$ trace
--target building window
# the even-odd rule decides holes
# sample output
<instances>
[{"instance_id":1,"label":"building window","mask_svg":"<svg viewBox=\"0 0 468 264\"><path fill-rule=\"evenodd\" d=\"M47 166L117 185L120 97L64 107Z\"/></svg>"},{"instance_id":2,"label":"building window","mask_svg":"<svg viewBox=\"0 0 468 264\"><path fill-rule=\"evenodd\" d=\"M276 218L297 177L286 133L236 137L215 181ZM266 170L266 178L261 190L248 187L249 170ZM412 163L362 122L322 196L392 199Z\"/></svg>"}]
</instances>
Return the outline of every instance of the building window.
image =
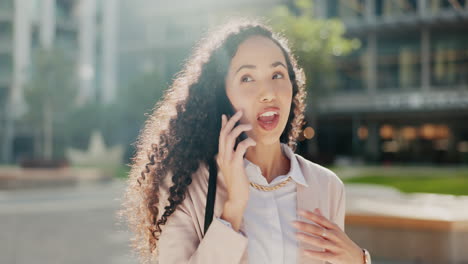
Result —
<instances>
[{"instance_id":1,"label":"building window","mask_svg":"<svg viewBox=\"0 0 468 264\"><path fill-rule=\"evenodd\" d=\"M364 17L365 11L365 0L327 0L326 3L326 17L330 18L334 18L338 17L344 20L351 20L360 19Z\"/></svg>"},{"instance_id":2,"label":"building window","mask_svg":"<svg viewBox=\"0 0 468 264\"><path fill-rule=\"evenodd\" d=\"M398 16L417 13L417 0L378 0L375 2L376 16L393 17Z\"/></svg>"},{"instance_id":3,"label":"building window","mask_svg":"<svg viewBox=\"0 0 468 264\"><path fill-rule=\"evenodd\" d=\"M368 58L367 53L367 43L364 39L360 39L361 47L350 54L344 57L339 57L336 62L336 67L337 89L343 91L363 91L366 86L366 70Z\"/></svg>"},{"instance_id":4,"label":"building window","mask_svg":"<svg viewBox=\"0 0 468 264\"><path fill-rule=\"evenodd\" d=\"M431 67L431 85L436 87L453 88L457 86L468 84L468 29L464 28L456 29L451 29L445 28L442 30L437 30L431 31L431 55L430 59Z\"/></svg>"},{"instance_id":5,"label":"building window","mask_svg":"<svg viewBox=\"0 0 468 264\"><path fill-rule=\"evenodd\" d=\"M339 13L339 7L338 9L339 0L329 0L327 1L326 2L327 6L326 4L327 15L326 17L330 18L334 18L338 17Z\"/></svg>"},{"instance_id":6,"label":"building window","mask_svg":"<svg viewBox=\"0 0 468 264\"><path fill-rule=\"evenodd\" d=\"M429 6L431 12L435 14L436 13L442 12L446 10L454 10L454 9L458 10L463 9L467 5L467 1L465 0L458 0L454 1L446 0L428 0L428 8Z\"/></svg>"},{"instance_id":7,"label":"building window","mask_svg":"<svg viewBox=\"0 0 468 264\"><path fill-rule=\"evenodd\" d=\"M339 5L338 10L340 18L344 19L345 20L362 19L365 13L365 4L364 0L339 0Z\"/></svg>"},{"instance_id":8,"label":"building window","mask_svg":"<svg viewBox=\"0 0 468 264\"><path fill-rule=\"evenodd\" d=\"M14 4L14 0L0 0L0 10L2 10L6 12L12 11L13 9Z\"/></svg>"},{"instance_id":9,"label":"building window","mask_svg":"<svg viewBox=\"0 0 468 264\"><path fill-rule=\"evenodd\" d=\"M388 90L407 89L414 89L420 87L421 64L420 53L420 35L419 31L409 31L396 35L379 35L377 39L377 75L378 89Z\"/></svg>"},{"instance_id":10,"label":"building window","mask_svg":"<svg viewBox=\"0 0 468 264\"><path fill-rule=\"evenodd\" d=\"M13 65L12 56L10 53L5 53L7 54L0 54L0 79L5 80L11 78Z\"/></svg>"},{"instance_id":11,"label":"building window","mask_svg":"<svg viewBox=\"0 0 468 264\"><path fill-rule=\"evenodd\" d=\"M7 43L9 44L12 43L13 34L12 33L12 27L11 23L4 23L0 22L0 45Z\"/></svg>"}]
</instances>

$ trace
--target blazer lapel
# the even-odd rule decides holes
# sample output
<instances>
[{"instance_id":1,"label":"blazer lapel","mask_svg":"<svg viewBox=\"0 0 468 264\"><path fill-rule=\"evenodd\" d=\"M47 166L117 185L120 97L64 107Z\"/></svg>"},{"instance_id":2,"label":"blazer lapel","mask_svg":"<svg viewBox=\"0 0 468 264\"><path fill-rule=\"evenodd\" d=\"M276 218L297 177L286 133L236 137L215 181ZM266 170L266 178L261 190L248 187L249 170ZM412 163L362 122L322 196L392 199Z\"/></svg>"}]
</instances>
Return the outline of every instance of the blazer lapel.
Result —
<instances>
[{"instance_id":1,"label":"blazer lapel","mask_svg":"<svg viewBox=\"0 0 468 264\"><path fill-rule=\"evenodd\" d=\"M301 184L297 184L297 208L308 211L312 211L316 208L322 208L321 190L320 190L316 174L317 172L312 169L312 167L308 166L296 155L298 162L304 177L308 185L308 187ZM317 251L321 251L323 248L316 247L308 244L299 240L298 241L298 263L302 264L306 263L308 264L323 263L318 260L314 260L301 254L300 253L300 249L308 249ZM305 222L315 224L311 221L297 214L297 220Z\"/></svg>"},{"instance_id":2,"label":"blazer lapel","mask_svg":"<svg viewBox=\"0 0 468 264\"><path fill-rule=\"evenodd\" d=\"M228 196L227 186L226 186L224 177L218 167L217 189L216 193L216 197L214 211L214 217L220 217L224 209L224 205L227 200ZM246 249L241 259L239 264L248 264L248 250ZM242 221L240 229L242 232L246 232L243 225L243 221Z\"/></svg>"}]
</instances>

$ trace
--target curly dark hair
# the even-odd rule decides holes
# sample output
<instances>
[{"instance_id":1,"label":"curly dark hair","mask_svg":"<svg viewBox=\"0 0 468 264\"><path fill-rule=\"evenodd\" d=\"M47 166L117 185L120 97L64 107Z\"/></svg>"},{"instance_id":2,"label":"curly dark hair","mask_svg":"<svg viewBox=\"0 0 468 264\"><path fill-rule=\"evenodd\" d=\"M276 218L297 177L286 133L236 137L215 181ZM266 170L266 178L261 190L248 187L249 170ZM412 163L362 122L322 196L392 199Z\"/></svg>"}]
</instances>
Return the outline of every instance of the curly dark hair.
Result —
<instances>
[{"instance_id":1,"label":"curly dark hair","mask_svg":"<svg viewBox=\"0 0 468 264\"><path fill-rule=\"evenodd\" d=\"M305 76L289 49L286 39L273 32L268 26L258 20L244 18L231 20L208 34L197 44L191 56L166 92L149 117L138 139L136 155L133 159L123 204L122 212L134 234L132 244L139 254L143 263L149 262L156 255L157 241L162 231L161 227L184 200L188 187L192 181L192 174L198 170L201 164L208 166L209 161L213 160L218 150L218 141L221 125L221 110L226 103L230 103L225 90L225 80L231 59L235 54L239 45L248 38L255 35L267 37L279 46L285 58L293 91L293 98L288 122L280 138L280 142L286 143L295 151L297 138L304 122Z\"/></svg>"}]
</instances>

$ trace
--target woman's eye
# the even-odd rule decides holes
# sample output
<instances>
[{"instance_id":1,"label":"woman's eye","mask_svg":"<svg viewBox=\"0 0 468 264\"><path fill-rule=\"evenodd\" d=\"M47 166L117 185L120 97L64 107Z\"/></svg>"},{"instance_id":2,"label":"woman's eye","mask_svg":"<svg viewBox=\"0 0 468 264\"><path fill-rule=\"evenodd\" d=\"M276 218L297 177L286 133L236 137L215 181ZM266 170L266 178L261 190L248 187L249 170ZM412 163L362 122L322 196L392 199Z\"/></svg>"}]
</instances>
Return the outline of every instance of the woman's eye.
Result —
<instances>
[{"instance_id":1,"label":"woman's eye","mask_svg":"<svg viewBox=\"0 0 468 264\"><path fill-rule=\"evenodd\" d=\"M245 76L241 78L241 82L249 82L253 80L250 76Z\"/></svg>"},{"instance_id":2,"label":"woman's eye","mask_svg":"<svg viewBox=\"0 0 468 264\"><path fill-rule=\"evenodd\" d=\"M273 79L282 79L283 78L283 74L281 73L276 73L273 75Z\"/></svg>"}]
</instances>

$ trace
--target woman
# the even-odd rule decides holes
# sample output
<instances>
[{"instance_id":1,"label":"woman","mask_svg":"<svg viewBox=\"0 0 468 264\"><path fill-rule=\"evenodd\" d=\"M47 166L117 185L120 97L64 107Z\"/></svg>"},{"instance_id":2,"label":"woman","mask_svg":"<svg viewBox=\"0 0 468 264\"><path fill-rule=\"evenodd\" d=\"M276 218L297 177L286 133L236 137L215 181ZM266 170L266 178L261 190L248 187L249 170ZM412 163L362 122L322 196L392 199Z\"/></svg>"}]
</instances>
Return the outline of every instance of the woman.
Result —
<instances>
[{"instance_id":1,"label":"woman","mask_svg":"<svg viewBox=\"0 0 468 264\"><path fill-rule=\"evenodd\" d=\"M129 225L136 235L133 243L146 263L156 259L161 263L277 263L366 263L366 252L349 239L344 232L344 216L345 200L343 184L334 173L295 154L295 142L303 124L304 100L304 76L290 52L285 39L273 34L269 28L259 22L243 19L229 22L214 31L201 41L148 121L139 139L137 154L132 165L124 206ZM203 232L209 172L208 164L217 164L217 188L213 219L206 233Z\"/></svg>"}]
</instances>

